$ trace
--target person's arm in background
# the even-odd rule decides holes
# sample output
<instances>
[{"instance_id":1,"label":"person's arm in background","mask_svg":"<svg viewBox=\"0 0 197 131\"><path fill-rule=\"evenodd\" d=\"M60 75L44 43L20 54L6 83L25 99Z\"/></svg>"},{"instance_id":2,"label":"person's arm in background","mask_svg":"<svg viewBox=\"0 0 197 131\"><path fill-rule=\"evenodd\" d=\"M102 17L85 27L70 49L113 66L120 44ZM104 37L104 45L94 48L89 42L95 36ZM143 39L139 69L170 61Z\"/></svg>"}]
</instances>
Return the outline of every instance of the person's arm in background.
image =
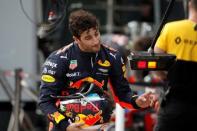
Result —
<instances>
[{"instance_id":1,"label":"person's arm in background","mask_svg":"<svg viewBox=\"0 0 197 131\"><path fill-rule=\"evenodd\" d=\"M167 47L168 49L167 45L168 46L167 44L169 44L167 38L168 33L168 29L166 27L166 25L165 25L160 34L160 35L157 40L154 48L154 52L157 53L167 53ZM167 79L167 72L165 71L154 71L152 72L151 72L153 76L154 77L159 80L162 81Z\"/></svg>"}]
</instances>

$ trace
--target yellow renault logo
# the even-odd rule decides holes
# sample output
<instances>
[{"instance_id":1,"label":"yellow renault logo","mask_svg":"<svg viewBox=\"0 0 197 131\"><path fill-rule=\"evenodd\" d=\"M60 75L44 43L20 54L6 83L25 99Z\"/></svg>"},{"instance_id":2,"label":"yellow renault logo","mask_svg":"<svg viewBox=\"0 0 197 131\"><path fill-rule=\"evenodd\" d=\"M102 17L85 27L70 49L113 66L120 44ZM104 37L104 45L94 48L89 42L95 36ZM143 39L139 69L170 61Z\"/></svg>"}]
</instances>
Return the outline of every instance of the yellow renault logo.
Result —
<instances>
[{"instance_id":1,"label":"yellow renault logo","mask_svg":"<svg viewBox=\"0 0 197 131\"><path fill-rule=\"evenodd\" d=\"M55 82L55 78L49 75L42 75L41 79L45 82Z\"/></svg>"},{"instance_id":2,"label":"yellow renault logo","mask_svg":"<svg viewBox=\"0 0 197 131\"><path fill-rule=\"evenodd\" d=\"M100 61L99 59L98 64L104 67L107 67L111 66L110 62L106 60L102 63L101 59Z\"/></svg>"}]
</instances>

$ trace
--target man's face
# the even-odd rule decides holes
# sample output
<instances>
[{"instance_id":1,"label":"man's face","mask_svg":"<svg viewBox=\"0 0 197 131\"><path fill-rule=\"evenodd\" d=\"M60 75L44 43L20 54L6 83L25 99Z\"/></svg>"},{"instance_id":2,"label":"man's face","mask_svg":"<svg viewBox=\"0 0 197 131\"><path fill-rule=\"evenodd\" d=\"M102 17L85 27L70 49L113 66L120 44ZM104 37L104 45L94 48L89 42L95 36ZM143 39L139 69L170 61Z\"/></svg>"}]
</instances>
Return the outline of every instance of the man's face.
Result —
<instances>
[{"instance_id":1,"label":"man's face","mask_svg":"<svg viewBox=\"0 0 197 131\"><path fill-rule=\"evenodd\" d=\"M95 28L91 28L87 30L82 33L81 34L79 38L74 37L74 39L78 44L80 49L85 52L94 52L92 53L96 52L95 53L99 51L100 49L101 40L100 39L100 33L98 29Z\"/></svg>"}]
</instances>

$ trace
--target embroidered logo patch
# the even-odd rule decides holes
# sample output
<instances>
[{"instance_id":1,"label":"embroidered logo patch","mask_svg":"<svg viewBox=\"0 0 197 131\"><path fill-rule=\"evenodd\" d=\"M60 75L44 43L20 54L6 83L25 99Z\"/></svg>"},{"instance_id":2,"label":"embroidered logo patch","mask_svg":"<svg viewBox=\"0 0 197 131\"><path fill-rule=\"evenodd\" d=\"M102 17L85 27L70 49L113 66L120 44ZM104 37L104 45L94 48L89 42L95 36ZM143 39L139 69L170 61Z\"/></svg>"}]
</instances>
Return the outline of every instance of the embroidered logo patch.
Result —
<instances>
[{"instance_id":1,"label":"embroidered logo patch","mask_svg":"<svg viewBox=\"0 0 197 131\"><path fill-rule=\"evenodd\" d=\"M107 60L106 60L102 63L101 59L100 61L99 59L98 64L104 67L108 67L111 66L110 62Z\"/></svg>"},{"instance_id":2,"label":"embroidered logo patch","mask_svg":"<svg viewBox=\"0 0 197 131\"><path fill-rule=\"evenodd\" d=\"M58 112L53 112L55 113L51 114L52 118L54 118L55 122L58 124L61 120L65 119L65 116L64 116Z\"/></svg>"},{"instance_id":3,"label":"embroidered logo patch","mask_svg":"<svg viewBox=\"0 0 197 131\"><path fill-rule=\"evenodd\" d=\"M77 60L71 60L70 62L69 69L74 70L78 65L77 64Z\"/></svg>"},{"instance_id":4,"label":"embroidered logo patch","mask_svg":"<svg viewBox=\"0 0 197 131\"><path fill-rule=\"evenodd\" d=\"M41 79L45 82L55 82L55 78L53 76L47 75L42 75Z\"/></svg>"}]
</instances>

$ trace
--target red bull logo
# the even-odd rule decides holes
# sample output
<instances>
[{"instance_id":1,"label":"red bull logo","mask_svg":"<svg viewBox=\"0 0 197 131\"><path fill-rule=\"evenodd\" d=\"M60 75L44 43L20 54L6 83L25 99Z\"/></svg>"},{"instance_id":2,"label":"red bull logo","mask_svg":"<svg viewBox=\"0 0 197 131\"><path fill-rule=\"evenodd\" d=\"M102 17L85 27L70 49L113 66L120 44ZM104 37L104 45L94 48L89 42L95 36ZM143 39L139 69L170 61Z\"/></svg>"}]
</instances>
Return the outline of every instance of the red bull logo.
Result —
<instances>
[{"instance_id":1,"label":"red bull logo","mask_svg":"<svg viewBox=\"0 0 197 131\"><path fill-rule=\"evenodd\" d=\"M106 59L103 63L100 59L98 62L98 64L101 66L106 67L110 67L111 65L109 61L107 60Z\"/></svg>"}]
</instances>

